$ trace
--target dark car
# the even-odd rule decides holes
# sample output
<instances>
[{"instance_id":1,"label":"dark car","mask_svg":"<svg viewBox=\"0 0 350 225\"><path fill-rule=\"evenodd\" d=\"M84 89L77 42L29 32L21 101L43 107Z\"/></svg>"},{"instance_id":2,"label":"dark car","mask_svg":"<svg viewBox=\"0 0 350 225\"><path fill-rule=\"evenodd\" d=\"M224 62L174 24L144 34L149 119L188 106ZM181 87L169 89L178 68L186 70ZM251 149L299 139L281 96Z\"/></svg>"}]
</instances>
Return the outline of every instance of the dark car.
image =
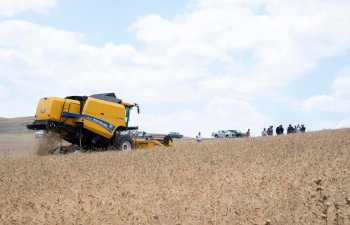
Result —
<instances>
[{"instance_id":1,"label":"dark car","mask_svg":"<svg viewBox=\"0 0 350 225\"><path fill-rule=\"evenodd\" d=\"M244 137L245 135L245 134L238 130L228 130L236 136L234 137L238 137L236 138L240 137Z\"/></svg>"},{"instance_id":2,"label":"dark car","mask_svg":"<svg viewBox=\"0 0 350 225\"><path fill-rule=\"evenodd\" d=\"M168 132L170 133L166 136L168 136L172 138L181 138L184 136L182 135L178 132Z\"/></svg>"}]
</instances>

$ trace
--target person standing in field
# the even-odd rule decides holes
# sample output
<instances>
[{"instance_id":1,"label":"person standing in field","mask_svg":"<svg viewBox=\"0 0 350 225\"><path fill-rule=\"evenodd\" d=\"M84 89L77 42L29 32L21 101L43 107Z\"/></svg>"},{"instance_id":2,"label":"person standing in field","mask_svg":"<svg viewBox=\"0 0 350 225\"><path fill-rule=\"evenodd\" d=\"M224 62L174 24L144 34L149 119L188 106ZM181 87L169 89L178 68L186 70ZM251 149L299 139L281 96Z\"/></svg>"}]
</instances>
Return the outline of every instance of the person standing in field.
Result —
<instances>
[{"instance_id":1,"label":"person standing in field","mask_svg":"<svg viewBox=\"0 0 350 225\"><path fill-rule=\"evenodd\" d=\"M290 123L287 129L287 134L294 133L294 129L292 125Z\"/></svg>"},{"instance_id":2,"label":"person standing in field","mask_svg":"<svg viewBox=\"0 0 350 225\"><path fill-rule=\"evenodd\" d=\"M200 131L196 137L197 142L201 142L203 139L201 135L201 133Z\"/></svg>"},{"instance_id":3,"label":"person standing in field","mask_svg":"<svg viewBox=\"0 0 350 225\"><path fill-rule=\"evenodd\" d=\"M246 133L246 137L250 137L250 129L248 129Z\"/></svg>"},{"instance_id":4,"label":"person standing in field","mask_svg":"<svg viewBox=\"0 0 350 225\"><path fill-rule=\"evenodd\" d=\"M267 131L267 135L271 136L272 134L273 136L273 126L270 126Z\"/></svg>"},{"instance_id":5,"label":"person standing in field","mask_svg":"<svg viewBox=\"0 0 350 225\"><path fill-rule=\"evenodd\" d=\"M262 136L267 136L267 132L265 127L262 132Z\"/></svg>"},{"instance_id":6,"label":"person standing in field","mask_svg":"<svg viewBox=\"0 0 350 225\"><path fill-rule=\"evenodd\" d=\"M302 124L300 130L303 134L306 130L306 127Z\"/></svg>"},{"instance_id":7,"label":"person standing in field","mask_svg":"<svg viewBox=\"0 0 350 225\"><path fill-rule=\"evenodd\" d=\"M275 133L276 131L276 135L280 135L280 126L277 126L276 129Z\"/></svg>"},{"instance_id":8,"label":"person standing in field","mask_svg":"<svg viewBox=\"0 0 350 225\"><path fill-rule=\"evenodd\" d=\"M276 135L280 135L284 133L284 127L283 129L282 125L279 125L276 129Z\"/></svg>"},{"instance_id":9,"label":"person standing in field","mask_svg":"<svg viewBox=\"0 0 350 225\"><path fill-rule=\"evenodd\" d=\"M280 134L284 134L284 129L282 125L278 126L280 127Z\"/></svg>"}]
</instances>

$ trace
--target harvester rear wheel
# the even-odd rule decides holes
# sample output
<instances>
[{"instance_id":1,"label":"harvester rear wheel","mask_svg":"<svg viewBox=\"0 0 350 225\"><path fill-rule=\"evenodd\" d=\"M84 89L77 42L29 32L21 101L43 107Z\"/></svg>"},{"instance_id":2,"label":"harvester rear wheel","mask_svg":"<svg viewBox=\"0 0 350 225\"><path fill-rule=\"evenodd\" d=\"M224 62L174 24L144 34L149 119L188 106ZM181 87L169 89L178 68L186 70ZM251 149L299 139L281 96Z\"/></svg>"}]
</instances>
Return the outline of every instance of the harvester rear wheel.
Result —
<instances>
[{"instance_id":1,"label":"harvester rear wheel","mask_svg":"<svg viewBox=\"0 0 350 225\"><path fill-rule=\"evenodd\" d=\"M115 140L114 146L119 150L121 151L132 150L130 149L134 148L133 142L130 136L126 135L120 135L116 137Z\"/></svg>"}]
</instances>

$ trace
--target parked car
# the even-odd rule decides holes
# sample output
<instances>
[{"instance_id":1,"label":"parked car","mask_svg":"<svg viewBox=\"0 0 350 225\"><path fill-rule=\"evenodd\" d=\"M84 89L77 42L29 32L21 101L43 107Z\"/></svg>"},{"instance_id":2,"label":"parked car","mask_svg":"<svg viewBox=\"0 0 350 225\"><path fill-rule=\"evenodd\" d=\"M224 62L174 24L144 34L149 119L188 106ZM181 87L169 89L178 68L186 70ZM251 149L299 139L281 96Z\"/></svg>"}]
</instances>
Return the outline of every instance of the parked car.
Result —
<instances>
[{"instance_id":1,"label":"parked car","mask_svg":"<svg viewBox=\"0 0 350 225\"><path fill-rule=\"evenodd\" d=\"M174 138L181 138L184 136L178 132L169 132L168 135L169 137Z\"/></svg>"},{"instance_id":2,"label":"parked car","mask_svg":"<svg viewBox=\"0 0 350 225\"><path fill-rule=\"evenodd\" d=\"M142 138L147 136L147 133L144 131L137 131L133 133L133 136L138 138Z\"/></svg>"},{"instance_id":3,"label":"parked car","mask_svg":"<svg viewBox=\"0 0 350 225\"><path fill-rule=\"evenodd\" d=\"M36 138L43 138L45 136L46 132L42 130L40 130L34 133L34 134Z\"/></svg>"},{"instance_id":4,"label":"parked car","mask_svg":"<svg viewBox=\"0 0 350 225\"><path fill-rule=\"evenodd\" d=\"M213 137L218 138L226 138L235 137L235 135L231 132L227 130L220 130L217 132L213 132L212 135Z\"/></svg>"},{"instance_id":5,"label":"parked car","mask_svg":"<svg viewBox=\"0 0 350 225\"><path fill-rule=\"evenodd\" d=\"M245 133L240 132L242 131L236 130L229 130L231 133L235 135L235 137L244 137L245 135Z\"/></svg>"}]
</instances>

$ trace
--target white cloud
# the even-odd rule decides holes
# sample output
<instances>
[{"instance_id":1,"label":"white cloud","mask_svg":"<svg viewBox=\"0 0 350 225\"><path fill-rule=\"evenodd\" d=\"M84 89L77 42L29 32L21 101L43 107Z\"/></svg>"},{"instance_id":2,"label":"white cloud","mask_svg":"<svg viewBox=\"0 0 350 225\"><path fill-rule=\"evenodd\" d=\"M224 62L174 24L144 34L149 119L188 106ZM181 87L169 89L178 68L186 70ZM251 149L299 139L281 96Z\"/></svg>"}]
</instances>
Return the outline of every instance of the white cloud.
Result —
<instances>
[{"instance_id":1,"label":"white cloud","mask_svg":"<svg viewBox=\"0 0 350 225\"><path fill-rule=\"evenodd\" d=\"M115 91L119 97L138 102L148 108L138 124L147 128L160 127L165 130L172 128L189 134L227 128L251 129L254 133L273 121L255 108L252 102L257 96L261 98L271 96L273 92L280 92L282 88L317 65L320 59L338 54L350 47L350 28L347 23L350 19L350 3L343 1L288 1L252 0L248 1L236 0L198 0L192 2L191 9L171 20L167 20L156 14L143 17L133 25L131 29L146 47L139 49L131 45L121 45L110 42L101 47L85 44L83 34L66 31L19 20L11 20L0 22L0 80L5 80L7 84L15 85L16 89L10 90L10 94L15 94L29 105L35 105L40 97L49 96L86 95L101 92ZM305 107L309 109L316 107L322 101L332 102L336 96L322 96L305 103ZM334 85L338 91L335 95L345 95L347 86L340 81ZM339 110L347 110L347 101L338 100L338 104L344 105ZM30 111L20 110L16 114L31 115ZM43 4L42 10L50 8L49 4ZM169 107L158 114L158 108ZM27 7L26 11L40 9ZM7 112L1 111L1 115L9 116ZM22 12L18 10L12 13Z\"/></svg>"},{"instance_id":2,"label":"white cloud","mask_svg":"<svg viewBox=\"0 0 350 225\"><path fill-rule=\"evenodd\" d=\"M240 85L244 93L258 93L273 88L282 88L299 76L317 66L318 60L327 57L332 56L350 47L350 29L346 21L350 21L350 3L345 1L338 2L317 0L307 2L303 1L243 0L197 0L192 2L192 11L177 17L173 20L166 20L157 15L149 15L139 20L133 27L139 39L160 51L160 53L178 63L185 61L194 65L208 66L212 61L220 61L227 66L223 68L224 76L215 77L215 83L225 83L227 90L236 90L235 86ZM238 71L229 65L236 65L242 63L239 56L242 52L247 54L251 59L243 60L243 65ZM233 87L226 83L227 79L234 82ZM204 83L213 83L209 80Z\"/></svg>"},{"instance_id":3,"label":"white cloud","mask_svg":"<svg viewBox=\"0 0 350 225\"><path fill-rule=\"evenodd\" d=\"M334 96L341 98L350 98L350 75L346 77L340 77L335 80L333 84Z\"/></svg>"},{"instance_id":4,"label":"white cloud","mask_svg":"<svg viewBox=\"0 0 350 225\"><path fill-rule=\"evenodd\" d=\"M303 101L302 104L303 109L309 111L319 111L339 113L346 113L350 112L350 75L344 76L337 77L334 81L332 86L333 92L331 95L323 95L313 96L308 99ZM341 74L341 75L345 74L349 74L349 68L345 68Z\"/></svg>"},{"instance_id":5,"label":"white cloud","mask_svg":"<svg viewBox=\"0 0 350 225\"><path fill-rule=\"evenodd\" d=\"M7 88L2 86L0 86L0 96L2 96L7 97L9 92Z\"/></svg>"},{"instance_id":6,"label":"white cloud","mask_svg":"<svg viewBox=\"0 0 350 225\"><path fill-rule=\"evenodd\" d=\"M350 128L350 118L346 118L348 119L343 120L340 122L336 124L335 128Z\"/></svg>"},{"instance_id":7,"label":"white cloud","mask_svg":"<svg viewBox=\"0 0 350 225\"><path fill-rule=\"evenodd\" d=\"M201 84L202 80L214 78L202 67L183 63L179 67L177 62L171 63L170 59L164 58L148 50L142 51L136 49L130 45L116 45L111 42L100 48L84 44L81 34L78 34L41 26L23 21L7 21L0 24L0 78L16 86L16 102L20 102L22 97L28 111L23 115L31 115L39 97L50 96L86 95L101 92L116 91L118 96L128 101L137 101L145 112L132 118L133 124L140 125L142 129L151 130L157 127L157 132L167 132L171 129L183 132L187 135L193 135L201 130L205 136L210 136L210 131L219 129L223 127L244 130L250 127L253 133L269 122L269 118L261 114L248 102L242 101L239 97L231 98L235 94L222 92ZM172 107L173 111L166 111L161 114L156 114L164 105ZM26 111L15 106L11 102L7 102L8 106L18 110L18 114ZM5 114L11 112L1 112L7 116L20 116L12 111L10 115ZM24 39L10 37L17 33ZM156 105L156 108L151 109L144 105ZM176 109L173 104L181 107ZM187 106L196 106L186 109Z\"/></svg>"},{"instance_id":8,"label":"white cloud","mask_svg":"<svg viewBox=\"0 0 350 225\"><path fill-rule=\"evenodd\" d=\"M189 101L197 98L195 94L195 84L191 84L191 80L199 80L206 73L202 68L190 65L177 66L158 55L147 51L139 51L130 45L116 45L108 42L104 47L100 48L84 44L81 35L38 25L23 21L8 21L0 23L0 77L5 78L20 88L30 90L35 87L34 93L49 93L66 95L65 91L72 90L85 95L88 89L89 93L116 89L121 93L125 93L133 97L141 92L141 98L146 102L167 102L170 96L176 95L175 101Z\"/></svg>"},{"instance_id":9,"label":"white cloud","mask_svg":"<svg viewBox=\"0 0 350 225\"><path fill-rule=\"evenodd\" d=\"M77 49L77 47L80 47L83 36L82 34L75 33L67 31L55 29L51 27L45 26L41 26L33 23L20 20L8 20L0 23L0 46L2 49L15 50L29 54L46 54L50 51L64 54L65 53L72 53L77 52L81 49Z\"/></svg>"},{"instance_id":10,"label":"white cloud","mask_svg":"<svg viewBox=\"0 0 350 225\"><path fill-rule=\"evenodd\" d=\"M310 98L303 102L303 109L305 110L316 111L320 112L321 111L330 112L343 113L350 112L350 100L339 98L334 97L334 96L321 95L319 96L314 96Z\"/></svg>"},{"instance_id":11,"label":"white cloud","mask_svg":"<svg viewBox=\"0 0 350 225\"><path fill-rule=\"evenodd\" d=\"M138 116L133 116L133 123L141 125L140 129L151 131L156 131L166 133L170 131L170 130L184 132L185 135L194 137L198 132L202 132L203 135L207 137L211 137L211 132L221 129L239 129L244 132L250 127L252 131L252 135L256 136L260 135L261 129L271 123L271 120L266 116L260 113L250 104L244 101L233 99L223 98L211 98L203 109L193 110L184 110L180 109L176 112L164 115L158 115L145 113Z\"/></svg>"},{"instance_id":12,"label":"white cloud","mask_svg":"<svg viewBox=\"0 0 350 225\"><path fill-rule=\"evenodd\" d=\"M35 11L41 13L46 13L50 9L56 5L56 0L0 0L0 16L13 16L20 13L27 11Z\"/></svg>"},{"instance_id":13,"label":"white cloud","mask_svg":"<svg viewBox=\"0 0 350 225\"><path fill-rule=\"evenodd\" d=\"M337 129L346 128L350 128L350 118L346 118L346 119L339 121L341 122L332 121L330 120L321 122L316 129L317 130L322 130L326 128L327 129Z\"/></svg>"}]
</instances>

